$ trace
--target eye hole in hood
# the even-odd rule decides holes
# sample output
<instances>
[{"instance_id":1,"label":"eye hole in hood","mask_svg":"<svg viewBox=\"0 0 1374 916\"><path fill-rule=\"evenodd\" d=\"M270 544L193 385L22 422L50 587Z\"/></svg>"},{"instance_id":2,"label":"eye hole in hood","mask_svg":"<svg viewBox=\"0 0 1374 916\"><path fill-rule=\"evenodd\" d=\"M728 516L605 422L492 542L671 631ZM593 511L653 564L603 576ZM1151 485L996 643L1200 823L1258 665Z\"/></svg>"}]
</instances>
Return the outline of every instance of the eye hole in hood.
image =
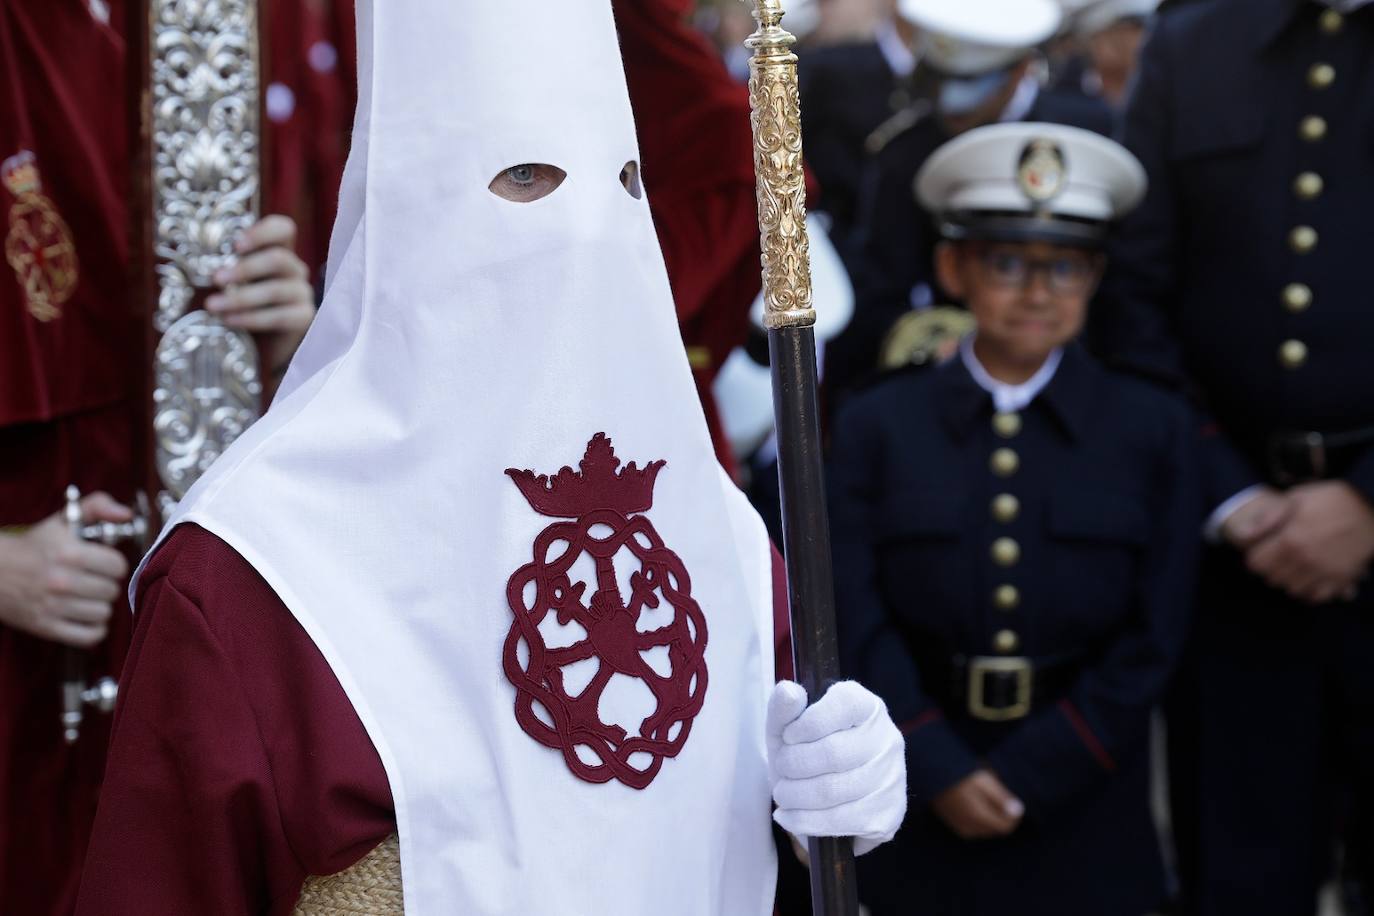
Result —
<instances>
[{"instance_id":1,"label":"eye hole in hood","mask_svg":"<svg viewBox=\"0 0 1374 916\"><path fill-rule=\"evenodd\" d=\"M510 167L497 174L489 185L489 190L499 197L517 203L529 203L547 197L559 188L567 177L567 173L562 169L549 164L527 163Z\"/></svg>"}]
</instances>

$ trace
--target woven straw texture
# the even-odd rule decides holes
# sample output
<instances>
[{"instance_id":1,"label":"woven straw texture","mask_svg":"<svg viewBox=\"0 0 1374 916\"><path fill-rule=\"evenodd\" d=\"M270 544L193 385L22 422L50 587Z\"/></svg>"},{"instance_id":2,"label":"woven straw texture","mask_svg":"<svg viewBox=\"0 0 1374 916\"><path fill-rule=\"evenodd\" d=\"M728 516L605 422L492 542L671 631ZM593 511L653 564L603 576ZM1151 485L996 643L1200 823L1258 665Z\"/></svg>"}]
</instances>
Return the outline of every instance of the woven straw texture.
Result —
<instances>
[{"instance_id":1,"label":"woven straw texture","mask_svg":"<svg viewBox=\"0 0 1374 916\"><path fill-rule=\"evenodd\" d=\"M392 835L353 867L329 877L311 877L307 881L292 916L403 916L403 899L398 837Z\"/></svg>"}]
</instances>

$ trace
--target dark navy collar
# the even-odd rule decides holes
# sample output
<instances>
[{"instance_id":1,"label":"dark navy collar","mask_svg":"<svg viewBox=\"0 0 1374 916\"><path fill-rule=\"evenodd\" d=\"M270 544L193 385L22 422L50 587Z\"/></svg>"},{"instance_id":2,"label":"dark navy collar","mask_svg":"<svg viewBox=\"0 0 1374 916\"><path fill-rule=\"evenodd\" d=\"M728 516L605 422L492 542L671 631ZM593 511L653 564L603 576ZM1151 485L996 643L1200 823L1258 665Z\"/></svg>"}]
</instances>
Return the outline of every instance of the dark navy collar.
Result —
<instances>
[{"instance_id":1,"label":"dark navy collar","mask_svg":"<svg viewBox=\"0 0 1374 916\"><path fill-rule=\"evenodd\" d=\"M1093 399L1099 383L1098 376L1102 371L1077 342L1065 347L1061 363L1053 378L1027 409L1031 410L1043 405L1069 440L1078 441L1087 429ZM955 356L936 369L935 390L938 412L956 440L965 440L978 425L986 424L993 411L991 396L975 381L962 360Z\"/></svg>"},{"instance_id":2,"label":"dark navy collar","mask_svg":"<svg viewBox=\"0 0 1374 916\"><path fill-rule=\"evenodd\" d=\"M1263 49L1272 45L1292 22L1296 19L1299 12L1310 7L1322 6L1315 0L1246 0L1246 9L1245 14L1253 24L1256 48Z\"/></svg>"}]
</instances>

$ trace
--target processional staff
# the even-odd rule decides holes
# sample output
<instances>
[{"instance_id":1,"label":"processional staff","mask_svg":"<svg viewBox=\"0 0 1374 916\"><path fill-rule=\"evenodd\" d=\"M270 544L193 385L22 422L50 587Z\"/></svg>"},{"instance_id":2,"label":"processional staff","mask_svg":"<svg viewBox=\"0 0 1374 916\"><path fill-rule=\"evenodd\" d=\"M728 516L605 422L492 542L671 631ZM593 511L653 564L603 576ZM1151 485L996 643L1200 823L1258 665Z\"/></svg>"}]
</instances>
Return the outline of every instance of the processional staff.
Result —
<instances>
[{"instance_id":1,"label":"processional staff","mask_svg":"<svg viewBox=\"0 0 1374 916\"><path fill-rule=\"evenodd\" d=\"M229 328L201 307L217 270L235 261L234 242L259 217L263 152L261 80L262 50L259 0L130 0L126 8L129 43L128 98L132 99L133 260L131 301L145 328L144 345L136 355L147 392L139 408L137 459L142 487L138 517L125 529L81 525L79 493L69 492L68 518L78 536L111 544L134 541L155 530L206 468L260 415L262 390L256 349L250 334ZM77 741L86 706L105 713L113 708L117 687L109 678L88 686L83 651L70 649L64 662L61 723L67 743Z\"/></svg>"},{"instance_id":2,"label":"processional staff","mask_svg":"<svg viewBox=\"0 0 1374 916\"><path fill-rule=\"evenodd\" d=\"M790 50L796 39L779 25L784 15L781 0L752 0L758 29L744 44L752 51L750 85L759 220L762 244L762 269L778 446L784 548L797 678L814 702L840 677L835 622L831 549L824 488L818 411L817 372L809 254L796 54ZM818 916L856 916L858 908L852 839L812 838L808 841L813 911Z\"/></svg>"}]
</instances>

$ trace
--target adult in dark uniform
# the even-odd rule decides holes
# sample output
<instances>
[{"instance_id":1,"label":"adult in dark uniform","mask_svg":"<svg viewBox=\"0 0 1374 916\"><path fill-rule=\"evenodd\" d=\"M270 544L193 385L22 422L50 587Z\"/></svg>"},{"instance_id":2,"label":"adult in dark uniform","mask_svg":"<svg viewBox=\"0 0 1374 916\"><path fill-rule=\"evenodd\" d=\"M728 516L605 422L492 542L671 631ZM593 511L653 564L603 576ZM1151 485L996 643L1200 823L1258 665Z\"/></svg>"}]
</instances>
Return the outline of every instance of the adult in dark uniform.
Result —
<instances>
[{"instance_id":1,"label":"adult in dark uniform","mask_svg":"<svg viewBox=\"0 0 1374 916\"><path fill-rule=\"evenodd\" d=\"M1185 641L1200 524L1194 426L1186 406L1163 389L1105 369L1074 342L1102 265L1097 248L1107 222L1132 206L1143 192L1144 171L1120 146L1089 132L1051 124L986 126L952 142L931 158L920 178L921 199L942 216L945 239L937 256L942 281L965 301L978 325L957 356L937 368L897 373L855 397L837 418L831 479L841 650L849 673L882 695L906 733L911 805L897 840L861 863L860 890L874 916L911 913L1144 916L1165 900L1165 878L1149 805L1149 720Z\"/></svg>"},{"instance_id":2,"label":"adult in dark uniform","mask_svg":"<svg viewBox=\"0 0 1374 916\"><path fill-rule=\"evenodd\" d=\"M1362 1L1326 4L1296 0L1215 0L1179 6L1161 18L1146 49L1125 125L1125 141L1151 173L1151 192L1115 247L1098 338L1105 353L1189 380L1215 419L1206 465L1215 546L1206 559L1194 656L1172 723L1176 834L1191 913L1293 916L1314 911L1317 886L1326 873L1339 786L1366 782L1374 764L1374 596L1365 579L1374 550L1374 380L1369 355L1374 316L1369 307L1368 262L1374 243L1371 128L1374 124L1374 9Z\"/></svg>"},{"instance_id":3,"label":"adult in dark uniform","mask_svg":"<svg viewBox=\"0 0 1374 916\"><path fill-rule=\"evenodd\" d=\"M885 122L921 103L913 79L917 59L911 47L916 35L912 24L895 14L879 22L871 39L800 50L798 63L803 120L803 142L809 166L821 186L821 195L814 207L830 215L832 237L842 249L857 227L861 177L870 136Z\"/></svg>"},{"instance_id":4,"label":"adult in dark uniform","mask_svg":"<svg viewBox=\"0 0 1374 916\"><path fill-rule=\"evenodd\" d=\"M1139 53L1151 21L1159 5L1159 0L1097 0L1075 16L1074 29L1085 48L1087 66L1079 76L1078 90L1091 97L1100 98L1115 111L1123 110L1139 59Z\"/></svg>"},{"instance_id":5,"label":"adult in dark uniform","mask_svg":"<svg viewBox=\"0 0 1374 916\"><path fill-rule=\"evenodd\" d=\"M828 347L826 373L832 402L838 403L846 392L876 369L881 343L894 323L908 311L940 302L931 257L940 236L914 197L913 184L918 170L934 150L954 136L979 126L1000 121L1030 121L1063 123L1109 134L1111 114L1096 100L1043 90L1033 72L1037 46L1054 35L1062 15L1052 0L903 0L901 10L922 32L916 49L924 68L936 78L935 98L928 115L890 131L880 127L865 167L858 234L842 249L850 268L858 298L855 317L849 329Z\"/></svg>"}]
</instances>

